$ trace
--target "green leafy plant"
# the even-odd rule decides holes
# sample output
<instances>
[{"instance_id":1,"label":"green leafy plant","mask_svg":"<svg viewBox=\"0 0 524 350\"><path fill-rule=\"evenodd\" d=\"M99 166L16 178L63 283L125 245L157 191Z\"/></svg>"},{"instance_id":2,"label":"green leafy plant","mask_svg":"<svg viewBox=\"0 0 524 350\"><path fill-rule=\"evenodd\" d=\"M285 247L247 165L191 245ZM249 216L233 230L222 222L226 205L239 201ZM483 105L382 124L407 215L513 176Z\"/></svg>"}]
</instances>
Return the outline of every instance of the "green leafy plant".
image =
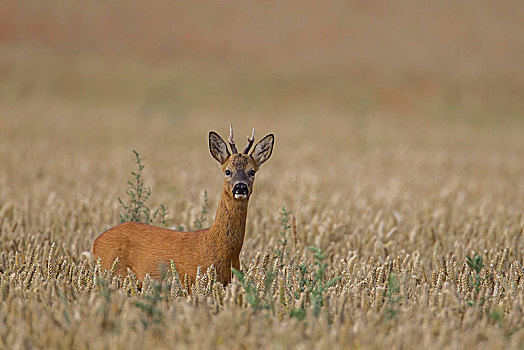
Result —
<instances>
[{"instance_id":1,"label":"green leafy plant","mask_svg":"<svg viewBox=\"0 0 524 350\"><path fill-rule=\"evenodd\" d=\"M258 291L256 287L250 282L245 279L244 273L232 267L231 269L233 273L239 281L245 293L247 302L252 307L253 313L261 309L262 309L260 296Z\"/></svg>"},{"instance_id":2,"label":"green leafy plant","mask_svg":"<svg viewBox=\"0 0 524 350\"><path fill-rule=\"evenodd\" d=\"M164 324L164 317L162 309L159 303L165 299L162 296L162 284L156 281L152 281L152 293L144 296L142 300L134 302L134 306L142 311L141 320L142 324L145 330L151 325Z\"/></svg>"},{"instance_id":3,"label":"green leafy plant","mask_svg":"<svg viewBox=\"0 0 524 350\"><path fill-rule=\"evenodd\" d=\"M396 304L398 304L402 297L398 294L400 289L400 285L398 279L395 274L389 274L387 284L387 289L384 295L385 295L386 309L385 308L386 315L386 319L391 319L395 318L398 312Z\"/></svg>"},{"instance_id":4,"label":"green leafy plant","mask_svg":"<svg viewBox=\"0 0 524 350\"><path fill-rule=\"evenodd\" d=\"M300 288L304 288L309 295L313 309L313 315L317 318L320 314L322 309L325 304L325 294L330 287L334 285L340 280L342 279L342 276L338 275L325 282L325 275L328 264L324 261L328 255L319 248L312 246L307 248L314 253L313 257L314 259L313 264L316 268L313 272L313 279L307 279L307 267L303 264L299 269L299 273L302 275L299 283ZM290 316L298 319L299 320L303 320L307 314L305 307L303 305L298 308L293 308L290 312Z\"/></svg>"},{"instance_id":5,"label":"green leafy plant","mask_svg":"<svg viewBox=\"0 0 524 350\"><path fill-rule=\"evenodd\" d=\"M496 308L488 314L488 319L489 319L496 323L499 329L501 329L503 328L504 318L504 312L502 309Z\"/></svg>"},{"instance_id":6,"label":"green leafy plant","mask_svg":"<svg viewBox=\"0 0 524 350\"><path fill-rule=\"evenodd\" d=\"M477 254L473 257L466 256L466 262L469 267L474 271L475 275L473 276L469 275L469 281L471 285L474 289L474 293L475 297L474 300L467 301L468 305L472 306L476 305L478 296L480 292L480 288L484 281L492 275L490 273L483 278L481 272L485 266L483 262L482 256ZM480 299L480 307L491 297L489 296L485 296Z\"/></svg>"},{"instance_id":7,"label":"green leafy plant","mask_svg":"<svg viewBox=\"0 0 524 350\"><path fill-rule=\"evenodd\" d=\"M245 293L247 302L251 306L253 313L264 309L269 310L274 314L274 300L272 296L271 286L275 277L275 273L270 269L266 271L264 283L264 289L260 291L257 287L245 278L244 273L234 268L230 268L239 281Z\"/></svg>"},{"instance_id":8,"label":"green leafy plant","mask_svg":"<svg viewBox=\"0 0 524 350\"><path fill-rule=\"evenodd\" d=\"M313 246L307 248L314 253L314 262L313 262L316 267L313 282L309 288L311 293L311 299L313 306L313 312L314 316L319 316L321 309L324 305L324 294L328 288L332 286L343 277L339 275L334 277L326 282L324 276L325 278L325 272L328 264L324 262L327 255L326 253L323 253L321 249Z\"/></svg>"},{"instance_id":9,"label":"green leafy plant","mask_svg":"<svg viewBox=\"0 0 524 350\"><path fill-rule=\"evenodd\" d=\"M109 287L109 284L107 280L99 277L96 279L96 283L99 289L99 293L102 298L103 302L98 309L98 311L102 316L102 328L107 329L114 333L119 333L119 326L116 322L111 320L109 316L110 311L112 303L112 291Z\"/></svg>"},{"instance_id":10,"label":"green leafy plant","mask_svg":"<svg viewBox=\"0 0 524 350\"><path fill-rule=\"evenodd\" d=\"M151 195L151 188L145 186L142 172L145 167L142 162L142 159L137 151L133 150L137 167L136 171L131 171L132 180L127 181L128 187L125 192L129 198L125 203L119 196L118 200L124 212L120 214L120 222L141 222L149 224L153 223L157 218L161 226L167 226L167 208L162 204L156 209L152 211L145 203Z\"/></svg>"},{"instance_id":11,"label":"green leafy plant","mask_svg":"<svg viewBox=\"0 0 524 350\"><path fill-rule=\"evenodd\" d=\"M290 312L290 317L293 318L298 319L296 320L301 321L305 319L307 315L307 314L306 310L302 307L298 307L300 308L293 308Z\"/></svg>"},{"instance_id":12,"label":"green leafy plant","mask_svg":"<svg viewBox=\"0 0 524 350\"><path fill-rule=\"evenodd\" d=\"M301 264L296 266L296 270L299 276L298 281L298 288L295 292L295 297L298 299L302 293L306 291L308 286L308 282L307 273L308 273L306 264L303 261Z\"/></svg>"},{"instance_id":13,"label":"green leafy plant","mask_svg":"<svg viewBox=\"0 0 524 350\"><path fill-rule=\"evenodd\" d=\"M279 234L278 243L279 243L279 247L272 249L278 259L281 267L285 257L289 254L288 247L287 232L291 227L290 223L290 219L291 211L288 211L283 205L280 212L282 217L281 221L282 229Z\"/></svg>"},{"instance_id":14,"label":"green leafy plant","mask_svg":"<svg viewBox=\"0 0 524 350\"><path fill-rule=\"evenodd\" d=\"M199 229L203 229L205 224L208 220L207 216L205 216L209 213L208 204L208 197L207 192L208 191L204 190L203 195L203 201L201 209L200 216L196 219L195 224L196 228Z\"/></svg>"}]
</instances>

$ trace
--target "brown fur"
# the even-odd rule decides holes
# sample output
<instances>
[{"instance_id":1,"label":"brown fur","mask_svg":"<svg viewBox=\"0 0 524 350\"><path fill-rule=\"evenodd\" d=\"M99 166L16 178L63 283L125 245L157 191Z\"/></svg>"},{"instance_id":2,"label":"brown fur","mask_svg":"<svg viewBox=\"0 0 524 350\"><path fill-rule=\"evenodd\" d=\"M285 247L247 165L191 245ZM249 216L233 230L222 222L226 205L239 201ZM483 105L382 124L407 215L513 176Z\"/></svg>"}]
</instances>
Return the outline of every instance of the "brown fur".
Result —
<instances>
[{"instance_id":1,"label":"brown fur","mask_svg":"<svg viewBox=\"0 0 524 350\"><path fill-rule=\"evenodd\" d=\"M216 268L218 281L224 284L230 283L231 277L231 267L240 269L239 256L244 240L248 202L251 194L254 178L247 175L250 170L257 170L261 163L257 163L254 159L260 159L260 154L254 154L256 147L251 155L239 154L228 155L222 158L212 155L222 164L223 173L227 170L233 171L231 176L226 176L214 223L210 228L189 232L182 232L135 222L126 222L112 228L100 235L93 243L93 254L95 258L100 258L104 269L110 269L114 261L118 256L119 260L116 273L122 275L126 275L128 267L141 281L148 272L153 278L159 278L162 272L170 267L170 259L174 261L180 277L187 275L191 284L194 283L198 265L204 271L212 265ZM232 191L234 184L240 180L248 185L249 192L247 198L235 198ZM210 139L210 147L216 147ZM271 149L273 138L271 134ZM265 155L265 161L269 156Z\"/></svg>"}]
</instances>

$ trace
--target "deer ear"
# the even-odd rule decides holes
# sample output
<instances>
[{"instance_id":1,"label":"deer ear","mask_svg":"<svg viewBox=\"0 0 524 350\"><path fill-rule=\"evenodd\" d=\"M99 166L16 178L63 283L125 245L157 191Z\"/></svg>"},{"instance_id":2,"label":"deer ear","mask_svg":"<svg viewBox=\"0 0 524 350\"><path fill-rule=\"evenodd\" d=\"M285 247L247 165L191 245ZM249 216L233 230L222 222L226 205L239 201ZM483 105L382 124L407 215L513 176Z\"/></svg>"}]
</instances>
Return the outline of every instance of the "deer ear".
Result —
<instances>
[{"instance_id":1,"label":"deer ear","mask_svg":"<svg viewBox=\"0 0 524 350\"><path fill-rule=\"evenodd\" d=\"M230 154L228 150L227 146L223 139L215 132L211 131L209 134L209 147L211 155L221 164L224 164L227 159L229 158Z\"/></svg>"},{"instance_id":2,"label":"deer ear","mask_svg":"<svg viewBox=\"0 0 524 350\"><path fill-rule=\"evenodd\" d=\"M269 159L272 153L273 148L274 144L274 134L269 134L259 141L254 148L250 155L258 166L259 166Z\"/></svg>"}]
</instances>

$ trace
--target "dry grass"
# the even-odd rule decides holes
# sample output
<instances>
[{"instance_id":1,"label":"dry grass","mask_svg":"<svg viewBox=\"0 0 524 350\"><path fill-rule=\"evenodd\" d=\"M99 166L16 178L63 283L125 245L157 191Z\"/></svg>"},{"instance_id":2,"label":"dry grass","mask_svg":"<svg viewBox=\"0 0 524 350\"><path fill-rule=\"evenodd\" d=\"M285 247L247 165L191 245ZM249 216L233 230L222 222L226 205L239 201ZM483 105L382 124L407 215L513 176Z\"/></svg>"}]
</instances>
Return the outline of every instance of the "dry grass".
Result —
<instances>
[{"instance_id":1,"label":"dry grass","mask_svg":"<svg viewBox=\"0 0 524 350\"><path fill-rule=\"evenodd\" d=\"M509 0L491 4L466 1L422 5L412 0L397 3L335 2L319 5L312 1L275 3L201 2L192 6L134 0L121 3L50 1L44 3L28 0L0 4L0 348L257 348L506 348L521 349L524 342L524 245L524 139L524 88L521 2ZM200 215L203 189L208 191L211 213L215 210L222 179L206 147L208 130L225 134L230 121L236 126L237 138L256 126L258 137L270 132L277 134L274 155L258 174L248 216L247 232L241 259L244 285L237 279L225 288L213 282L213 271L203 271L191 297L180 280L169 273L161 285L147 280L140 291L132 277L117 278L80 257L98 234L119 222L118 196L123 196L130 169L134 169L132 149L138 149L146 164L145 180L152 188L151 206L167 204L169 225L194 228ZM281 249L282 205L292 212L288 219L297 225L285 230L289 252L280 263L274 250ZM317 246L327 253L325 277L315 283L316 262L308 246ZM478 274L466 263L467 257L481 256L485 265ZM319 288L334 276L342 276L333 286Z\"/></svg>"}]
</instances>

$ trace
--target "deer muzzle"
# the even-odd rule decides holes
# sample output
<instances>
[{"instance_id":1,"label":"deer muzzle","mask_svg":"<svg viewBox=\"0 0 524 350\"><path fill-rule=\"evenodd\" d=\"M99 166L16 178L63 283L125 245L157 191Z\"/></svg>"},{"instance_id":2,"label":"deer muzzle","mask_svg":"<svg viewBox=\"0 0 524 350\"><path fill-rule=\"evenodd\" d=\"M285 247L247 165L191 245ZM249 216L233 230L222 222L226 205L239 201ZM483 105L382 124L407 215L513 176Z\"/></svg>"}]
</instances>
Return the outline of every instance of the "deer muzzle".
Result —
<instances>
[{"instance_id":1,"label":"deer muzzle","mask_svg":"<svg viewBox=\"0 0 524 350\"><path fill-rule=\"evenodd\" d=\"M241 198L247 198L248 194L249 194L249 190L248 186L244 183L240 183L242 182L235 184L232 191L234 196L236 199Z\"/></svg>"}]
</instances>

